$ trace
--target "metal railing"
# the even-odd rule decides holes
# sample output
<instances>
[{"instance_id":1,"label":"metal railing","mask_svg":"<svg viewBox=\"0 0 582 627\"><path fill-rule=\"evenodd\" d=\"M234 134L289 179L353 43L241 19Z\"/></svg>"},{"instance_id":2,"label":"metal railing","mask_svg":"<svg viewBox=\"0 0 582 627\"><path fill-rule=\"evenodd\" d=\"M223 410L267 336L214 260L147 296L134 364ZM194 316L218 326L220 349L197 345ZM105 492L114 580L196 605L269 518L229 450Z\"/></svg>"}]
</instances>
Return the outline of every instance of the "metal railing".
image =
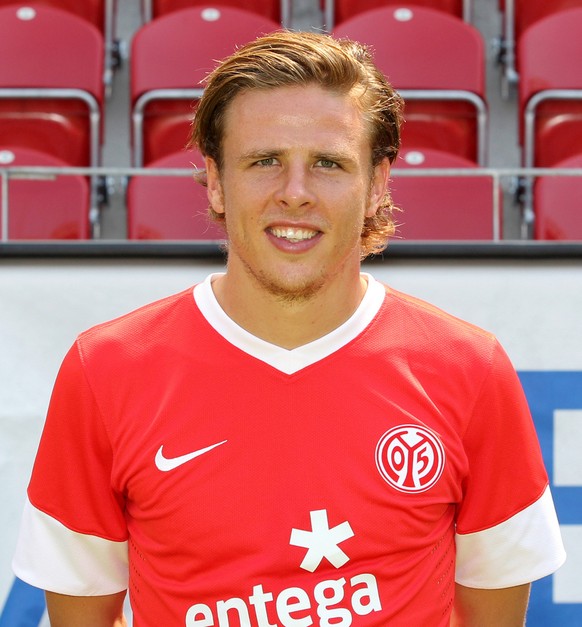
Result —
<instances>
[{"instance_id":1,"label":"metal railing","mask_svg":"<svg viewBox=\"0 0 582 627\"><path fill-rule=\"evenodd\" d=\"M487 148L488 114L487 105L484 99L477 93L470 91L458 89L399 89L398 92L403 97L405 102L413 102L417 101L432 102L436 102L440 101L466 103L473 107L477 129L476 134L477 149L476 160L479 165L484 167L487 159Z\"/></svg>"}]
</instances>

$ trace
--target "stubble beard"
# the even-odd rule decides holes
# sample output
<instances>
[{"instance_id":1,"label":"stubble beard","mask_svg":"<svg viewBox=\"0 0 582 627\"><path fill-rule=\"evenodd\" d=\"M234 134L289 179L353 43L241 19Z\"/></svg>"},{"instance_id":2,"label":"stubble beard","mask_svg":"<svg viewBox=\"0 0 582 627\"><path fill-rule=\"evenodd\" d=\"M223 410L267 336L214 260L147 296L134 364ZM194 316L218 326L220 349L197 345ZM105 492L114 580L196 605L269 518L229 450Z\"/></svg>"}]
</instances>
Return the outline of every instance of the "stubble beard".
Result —
<instances>
[{"instance_id":1,"label":"stubble beard","mask_svg":"<svg viewBox=\"0 0 582 627\"><path fill-rule=\"evenodd\" d=\"M256 269L243 260L244 267L249 276L257 283L259 287L275 298L280 304L288 306L305 303L315 297L326 284L328 280L323 271L314 277L307 278L302 281L298 280L292 282L280 281L264 272Z\"/></svg>"}]
</instances>

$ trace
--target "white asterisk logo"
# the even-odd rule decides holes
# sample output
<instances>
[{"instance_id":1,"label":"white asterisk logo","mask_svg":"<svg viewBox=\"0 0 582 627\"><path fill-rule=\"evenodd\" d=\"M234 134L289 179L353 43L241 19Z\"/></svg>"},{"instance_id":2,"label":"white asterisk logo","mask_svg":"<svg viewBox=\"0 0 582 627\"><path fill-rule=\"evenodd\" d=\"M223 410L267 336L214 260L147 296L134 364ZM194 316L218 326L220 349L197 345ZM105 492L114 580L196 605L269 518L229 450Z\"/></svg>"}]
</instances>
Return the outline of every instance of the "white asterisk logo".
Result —
<instances>
[{"instance_id":1,"label":"white asterisk logo","mask_svg":"<svg viewBox=\"0 0 582 627\"><path fill-rule=\"evenodd\" d=\"M330 529L326 510L310 511L312 531L292 529L290 544L294 546L300 546L308 549L304 559L301 564L301 568L313 573L325 557L336 569L342 566L350 559L337 545L355 535L347 521L340 524Z\"/></svg>"}]
</instances>

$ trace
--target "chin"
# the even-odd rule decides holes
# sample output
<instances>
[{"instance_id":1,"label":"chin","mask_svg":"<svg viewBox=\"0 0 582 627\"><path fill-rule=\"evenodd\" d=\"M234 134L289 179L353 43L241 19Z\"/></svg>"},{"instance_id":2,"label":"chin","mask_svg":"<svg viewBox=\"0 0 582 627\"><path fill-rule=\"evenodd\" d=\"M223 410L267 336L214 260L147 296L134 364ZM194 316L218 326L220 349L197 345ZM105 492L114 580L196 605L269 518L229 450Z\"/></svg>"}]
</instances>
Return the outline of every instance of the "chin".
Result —
<instances>
[{"instance_id":1,"label":"chin","mask_svg":"<svg viewBox=\"0 0 582 627\"><path fill-rule=\"evenodd\" d=\"M292 303L306 301L314 297L326 284L326 278L323 274L311 277L304 277L306 276L284 278L279 276L269 276L262 273L257 275L253 273L255 278L263 288L282 302Z\"/></svg>"}]
</instances>

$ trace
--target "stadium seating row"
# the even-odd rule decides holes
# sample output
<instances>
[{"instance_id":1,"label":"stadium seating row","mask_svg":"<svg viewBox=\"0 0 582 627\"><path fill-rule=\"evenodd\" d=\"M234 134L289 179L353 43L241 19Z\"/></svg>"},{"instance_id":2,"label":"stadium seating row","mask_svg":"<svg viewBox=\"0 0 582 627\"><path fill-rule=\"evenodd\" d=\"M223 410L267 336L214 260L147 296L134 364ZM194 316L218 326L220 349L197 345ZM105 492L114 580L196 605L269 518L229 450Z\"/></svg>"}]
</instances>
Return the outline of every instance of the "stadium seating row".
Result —
<instances>
[{"instance_id":1,"label":"stadium seating row","mask_svg":"<svg viewBox=\"0 0 582 627\"><path fill-rule=\"evenodd\" d=\"M107 54L113 50L104 33L117 4L112 0L94 1L85 15L50 1L0 7L0 52L4 58L18 61L0 66L0 168L21 165L99 165L107 87ZM378 63L407 101L401 168L476 168L487 163L487 105L484 86L485 59L481 34L463 18L468 10L464 4L441 1L439 9L413 4L407 6L334 0L332 34L355 38L372 45ZM278 29L289 16L289 0L240 3L255 11L225 5L192 7L188 0L142 0L144 23L133 39L130 56L133 164L150 167L187 167L199 157L183 151L195 102L202 92L201 81L215 61L258 34ZM582 27L582 8L566 9L536 21L520 36L520 134L524 165L578 167L582 141L573 141L582 123L582 79L571 60L579 57L582 46L577 35ZM492 239L502 233L491 179L467 177L400 177L394 181L394 199L409 209L400 234L405 239ZM184 211L180 198L190 198L188 207L206 205L204 192L184 178L174 180L170 204L166 178L162 192L156 193L159 177L133 177L128 186L128 237L140 239L215 238L220 234L203 222L201 232L194 222L199 209L171 219L169 205L179 214ZM62 176L52 181L11 181L9 221L3 214L3 237L18 238L87 237L90 232L89 215L96 216L97 182L90 180L88 202L78 203L76 227L50 226L46 221L54 211L43 201L43 219L32 225L32 196L25 196L24 185L52 185L52 196L59 187L77 189L78 198L87 198L83 179ZM552 200L564 188L580 190L582 178L547 178L534 186L535 237L582 239L582 227L573 210L561 203L560 210L567 215L559 224L547 229L544 214L557 202ZM64 222L71 223L71 209Z\"/></svg>"},{"instance_id":2,"label":"stadium seating row","mask_svg":"<svg viewBox=\"0 0 582 627\"><path fill-rule=\"evenodd\" d=\"M487 110L484 92L484 55L482 38L476 29L458 18L435 10L418 7L393 9L384 7L361 13L337 27L333 32L337 37L352 37L373 45L378 63L407 100L407 121L404 131L404 144L410 147L420 145L458 154L484 166L486 158L486 124ZM236 45L255 37L259 33L275 30L279 25L266 18L223 7L221 9L197 8L172 13L146 24L133 39L131 53L131 97L133 116L134 166L141 166L181 147L188 133L192 112L192 101L201 95L200 82L211 68L214 59L223 57ZM418 41L431 41L431 63L427 62L426 50ZM182 59L198 59L195 65ZM191 33L202 33L202 37L193 37Z\"/></svg>"}]
</instances>

